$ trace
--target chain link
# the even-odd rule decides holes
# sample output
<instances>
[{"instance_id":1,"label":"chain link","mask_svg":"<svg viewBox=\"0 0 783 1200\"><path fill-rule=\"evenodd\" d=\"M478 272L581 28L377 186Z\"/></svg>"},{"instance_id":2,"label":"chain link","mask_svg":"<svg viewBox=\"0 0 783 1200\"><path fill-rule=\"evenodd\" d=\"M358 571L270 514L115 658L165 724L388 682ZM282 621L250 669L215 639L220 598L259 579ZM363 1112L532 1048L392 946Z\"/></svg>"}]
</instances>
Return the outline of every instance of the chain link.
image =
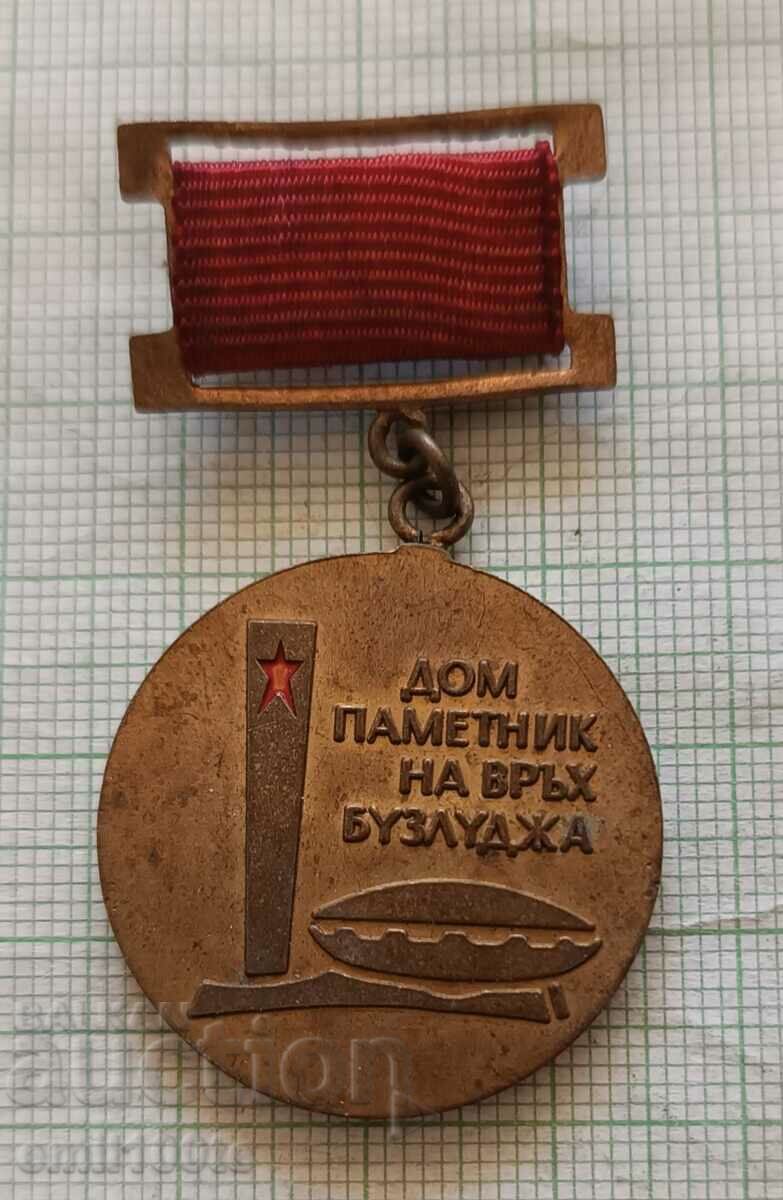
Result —
<instances>
[{"instance_id":1,"label":"chain link","mask_svg":"<svg viewBox=\"0 0 783 1200\"><path fill-rule=\"evenodd\" d=\"M393 411L378 414L370 427L368 442L371 458L380 471L400 481L390 498L388 512L390 523L403 542L419 542L423 540L422 533L408 520L407 507L411 503L434 518L451 518L446 526L431 533L429 539L431 544L444 547L453 545L468 531L473 521L474 509L470 494L458 478L452 465L430 431L425 415L418 411L405 412ZM389 450L388 441L393 428L396 441L396 454Z\"/></svg>"}]
</instances>

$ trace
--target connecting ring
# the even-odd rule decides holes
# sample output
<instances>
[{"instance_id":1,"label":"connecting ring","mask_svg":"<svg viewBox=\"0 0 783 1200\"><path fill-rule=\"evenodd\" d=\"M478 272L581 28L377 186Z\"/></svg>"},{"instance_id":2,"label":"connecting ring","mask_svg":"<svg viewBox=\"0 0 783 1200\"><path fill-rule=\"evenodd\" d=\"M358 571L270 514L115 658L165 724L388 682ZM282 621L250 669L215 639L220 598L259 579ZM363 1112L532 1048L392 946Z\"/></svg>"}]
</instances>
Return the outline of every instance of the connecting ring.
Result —
<instances>
[{"instance_id":1,"label":"connecting ring","mask_svg":"<svg viewBox=\"0 0 783 1200\"><path fill-rule=\"evenodd\" d=\"M403 414L398 411L392 410L378 413L373 421L368 434L368 446L371 458L381 472L393 478L408 479L420 474L426 469L426 464L421 460L410 458L403 459L390 453L387 446L388 435L393 425L398 424L405 427L426 430L427 422L422 412L414 411Z\"/></svg>"},{"instance_id":2,"label":"connecting ring","mask_svg":"<svg viewBox=\"0 0 783 1200\"><path fill-rule=\"evenodd\" d=\"M418 411L391 411L378 414L370 427L368 441L371 458L381 471L401 481L393 492L389 504L389 521L403 542L419 542L423 540L421 533L407 518L407 507L410 502L434 518L451 518L450 524L430 534L430 543L437 546L452 546L471 526L474 513L472 500L468 491L459 481L452 465L430 432L424 414ZM389 451L387 444L392 426L396 431L397 455Z\"/></svg>"},{"instance_id":3,"label":"connecting ring","mask_svg":"<svg viewBox=\"0 0 783 1200\"><path fill-rule=\"evenodd\" d=\"M424 471L417 473L419 486L415 499L417 506L433 517L448 517L458 512L460 497L459 482L451 464L433 436L424 428L402 425L398 433L398 444L401 454L409 454L411 462L422 461L425 465ZM439 501L432 492L438 492L442 495Z\"/></svg>"},{"instance_id":4,"label":"connecting ring","mask_svg":"<svg viewBox=\"0 0 783 1200\"><path fill-rule=\"evenodd\" d=\"M414 501L421 507L420 489L428 487L428 479L410 479L399 484L390 497L388 509L389 521L402 542L414 543L422 541L421 533L408 519L406 510L409 502ZM458 504L452 520L448 525L431 533L429 540L432 545L444 547L451 546L463 537L471 527L474 517L474 508L472 498L467 490L461 483L457 482L458 492Z\"/></svg>"}]
</instances>

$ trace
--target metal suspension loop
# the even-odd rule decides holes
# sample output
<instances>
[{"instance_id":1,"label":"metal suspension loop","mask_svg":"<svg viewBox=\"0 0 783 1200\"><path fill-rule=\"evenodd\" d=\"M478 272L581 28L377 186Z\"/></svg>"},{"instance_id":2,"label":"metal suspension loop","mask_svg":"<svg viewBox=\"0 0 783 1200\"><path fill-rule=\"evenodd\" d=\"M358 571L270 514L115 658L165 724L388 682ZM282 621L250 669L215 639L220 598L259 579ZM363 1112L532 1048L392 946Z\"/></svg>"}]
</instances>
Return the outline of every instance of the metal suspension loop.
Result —
<instances>
[{"instance_id":1,"label":"metal suspension loop","mask_svg":"<svg viewBox=\"0 0 783 1200\"><path fill-rule=\"evenodd\" d=\"M453 545L470 529L474 515L473 502L469 492L459 480L452 465L430 431L425 416L419 412L403 413L392 411L377 414L368 434L369 450L374 463L384 473L401 481L390 497L388 512L390 523L403 542L418 542L422 540L421 532L408 520L407 508L410 502L433 518L452 518L445 527L434 531L429 538L431 544L444 547ZM393 427L396 436L397 454L388 449L389 434Z\"/></svg>"}]
</instances>

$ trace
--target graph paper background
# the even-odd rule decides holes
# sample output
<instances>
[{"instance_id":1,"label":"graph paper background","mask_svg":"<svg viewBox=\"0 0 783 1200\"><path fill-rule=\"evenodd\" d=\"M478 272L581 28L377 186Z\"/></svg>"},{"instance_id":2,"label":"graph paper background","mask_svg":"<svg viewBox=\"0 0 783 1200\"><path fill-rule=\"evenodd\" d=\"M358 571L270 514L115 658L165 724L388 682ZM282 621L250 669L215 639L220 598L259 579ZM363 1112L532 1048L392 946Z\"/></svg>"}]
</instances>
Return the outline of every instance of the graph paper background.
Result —
<instances>
[{"instance_id":1,"label":"graph paper background","mask_svg":"<svg viewBox=\"0 0 783 1200\"><path fill-rule=\"evenodd\" d=\"M783 604L780 407L783 300L783 73L780 0L605 0L452 0L229 0L187 5L183 0L0 0L0 223L2 420L2 796L0 926L0 1175L19 1197L445 1198L778 1199L783 1193L781 1014ZM437 429L473 490L479 517L457 556L526 587L565 614L609 659L639 711L660 767L667 837L662 891L649 935L626 983L590 1031L548 1068L493 1100L399 1131L321 1118L250 1096L183 1047L142 998L109 931L97 877L93 826L105 753L130 695L168 642L206 608L261 573L318 555L393 546L383 514L388 491L365 454L368 415L134 416L129 393L128 332L164 329L169 321L160 210L119 201L114 133L118 120L190 117L323 118L493 106L533 100L596 100L605 108L609 165L607 181L570 192L569 251L575 304L615 314L619 383L612 393L537 398L438 414Z\"/></svg>"}]
</instances>

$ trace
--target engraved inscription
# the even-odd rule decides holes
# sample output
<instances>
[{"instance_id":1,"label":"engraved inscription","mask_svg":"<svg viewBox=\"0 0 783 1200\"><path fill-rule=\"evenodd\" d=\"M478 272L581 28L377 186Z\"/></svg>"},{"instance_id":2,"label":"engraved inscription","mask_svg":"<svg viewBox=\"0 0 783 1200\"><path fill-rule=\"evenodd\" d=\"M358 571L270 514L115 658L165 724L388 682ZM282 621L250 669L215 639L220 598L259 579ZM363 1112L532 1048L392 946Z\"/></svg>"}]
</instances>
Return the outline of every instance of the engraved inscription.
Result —
<instances>
[{"instance_id":1,"label":"engraved inscription","mask_svg":"<svg viewBox=\"0 0 783 1200\"><path fill-rule=\"evenodd\" d=\"M487 709L446 709L438 707L423 715L416 708L406 705L401 708L382 706L373 711L362 705L336 703L333 710L333 737L336 742L351 740L358 744L375 742L385 738L392 744L445 745L475 745L485 748L532 750L539 751L550 749L595 753L598 747L590 732L599 714L556 714Z\"/></svg>"},{"instance_id":2,"label":"engraved inscription","mask_svg":"<svg viewBox=\"0 0 783 1200\"><path fill-rule=\"evenodd\" d=\"M341 816L344 844L377 843L382 846L465 848L486 859L497 853L513 858L523 852L567 852L575 847L588 856L595 850L594 827L586 813L570 806L594 805L600 795L598 764L600 716L599 712L539 711L517 707L512 710L473 706L468 698L518 701L522 682L518 662L481 659L474 663L457 657L437 664L420 654L399 692L401 707L335 703L332 710L332 735L334 742L371 748L377 746L401 747L397 779L401 804L387 808L368 796L365 803L347 802ZM474 795L480 804L433 808L416 800L470 800ZM563 816L523 807L527 804L567 806L571 813ZM521 802L523 808L496 808L485 802ZM454 752L447 757L436 754L439 747ZM447 705L449 698L461 701L459 707ZM416 754L419 747L436 753Z\"/></svg>"},{"instance_id":3,"label":"engraved inscription","mask_svg":"<svg viewBox=\"0 0 783 1200\"><path fill-rule=\"evenodd\" d=\"M594 853L589 818L579 813L564 817L548 812L506 812L495 810L464 811L458 808L429 810L408 806L383 810L376 806L346 805L342 812L342 840L347 843L359 843L377 839L378 845L387 846L396 841L408 846L430 846L437 844L452 849L460 847L476 851L480 857L494 850L503 851L511 858L523 851L559 850L564 853L576 846L586 854Z\"/></svg>"},{"instance_id":4,"label":"engraved inscription","mask_svg":"<svg viewBox=\"0 0 783 1200\"><path fill-rule=\"evenodd\" d=\"M457 659L447 661L434 670L426 657L419 657L412 670L407 684L400 688L400 698L403 703L409 703L415 696L423 696L436 703L440 698L442 692L454 696L464 695L472 689L475 683L478 696L482 697L488 693L496 699L503 693L511 700L517 695L518 664L509 661L497 667L486 659L480 660L475 671L471 664Z\"/></svg>"}]
</instances>

